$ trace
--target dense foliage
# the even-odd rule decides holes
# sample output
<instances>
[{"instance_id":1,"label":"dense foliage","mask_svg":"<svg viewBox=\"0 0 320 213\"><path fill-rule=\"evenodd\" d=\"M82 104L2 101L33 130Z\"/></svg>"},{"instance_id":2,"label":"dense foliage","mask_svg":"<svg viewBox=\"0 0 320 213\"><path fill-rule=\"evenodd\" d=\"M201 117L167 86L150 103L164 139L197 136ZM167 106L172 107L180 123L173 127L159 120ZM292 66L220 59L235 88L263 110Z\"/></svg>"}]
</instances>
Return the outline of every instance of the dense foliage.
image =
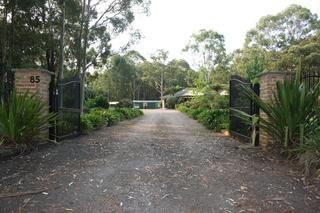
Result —
<instances>
[{"instance_id":1,"label":"dense foliage","mask_svg":"<svg viewBox=\"0 0 320 213\"><path fill-rule=\"evenodd\" d=\"M97 109L93 110L89 113L83 114L81 117L81 131L83 134L87 134L92 131L100 128L103 126L111 126L123 120L130 119L143 115L142 111L138 109L126 108L120 108L118 109Z\"/></svg>"},{"instance_id":2,"label":"dense foliage","mask_svg":"<svg viewBox=\"0 0 320 213\"><path fill-rule=\"evenodd\" d=\"M171 109L175 109L175 105L177 104L177 97L173 96L171 96L167 98L166 101L166 108Z\"/></svg>"},{"instance_id":3,"label":"dense foliage","mask_svg":"<svg viewBox=\"0 0 320 213\"><path fill-rule=\"evenodd\" d=\"M275 15L268 15L261 18L257 24L256 27L248 31L245 41L245 46L241 49L235 50L231 56L232 58L230 69L230 73L239 73L248 77L253 80L255 79L257 74L263 71L294 71L301 65L303 72L319 69L320 53L319 45L320 33L320 21L317 14L312 14L310 10L298 5L292 5Z\"/></svg>"},{"instance_id":4,"label":"dense foliage","mask_svg":"<svg viewBox=\"0 0 320 213\"><path fill-rule=\"evenodd\" d=\"M245 122L252 126L253 131L251 136L253 145L256 136L255 132L257 127L258 127L268 133L273 139L275 143L273 145L280 148L291 158L297 158L304 164L305 172L307 176L310 174L310 169L320 169L320 142L319 138L320 134L320 108L319 104L320 88L320 82L312 86L310 85L306 85L305 82L300 80L301 73L297 72L295 79L286 79L283 81L276 82L276 89L271 100L267 102L263 101L252 89L243 86L243 89L248 97L259 106L261 112L263 112L267 117L256 115L251 116L239 110L233 109L232 113L240 118Z\"/></svg>"},{"instance_id":5,"label":"dense foliage","mask_svg":"<svg viewBox=\"0 0 320 213\"><path fill-rule=\"evenodd\" d=\"M107 109L109 108L109 104L108 100L105 96L99 95L94 98L90 98L85 101L85 105L86 109L94 108L98 108Z\"/></svg>"},{"instance_id":6,"label":"dense foliage","mask_svg":"<svg viewBox=\"0 0 320 213\"><path fill-rule=\"evenodd\" d=\"M193 34L189 42L183 50L184 51L192 53L193 56L197 56L198 65L198 69L203 71L203 78L206 82L210 82L212 79L213 72L215 72L219 66L224 66L227 62L227 57L225 47L225 43L224 36L212 30L207 30L203 29L198 32Z\"/></svg>"},{"instance_id":7,"label":"dense foliage","mask_svg":"<svg viewBox=\"0 0 320 213\"><path fill-rule=\"evenodd\" d=\"M158 50L154 55L150 61L147 60L136 51L131 51L123 56L117 55L110 58L110 63L101 68L101 70L89 76L89 89L93 95L102 94L108 97L112 101L117 101L125 99L138 100L158 100L163 95L170 94L189 86L193 86L198 74L191 69L190 65L184 60L174 60L167 62L167 52Z\"/></svg>"},{"instance_id":8,"label":"dense foliage","mask_svg":"<svg viewBox=\"0 0 320 213\"><path fill-rule=\"evenodd\" d=\"M123 108L132 108L133 107L133 103L131 99L121 99L118 104L118 107Z\"/></svg>"},{"instance_id":9,"label":"dense foliage","mask_svg":"<svg viewBox=\"0 0 320 213\"><path fill-rule=\"evenodd\" d=\"M51 122L55 121L56 115L49 112L47 104L41 101L39 97L35 95L31 95L27 93L17 95L15 92L12 92L7 102L2 101L0 107L0 141L3 141L5 144L16 145L23 149L27 148L34 143L41 141L42 137L45 132L49 127Z\"/></svg>"},{"instance_id":10,"label":"dense foliage","mask_svg":"<svg viewBox=\"0 0 320 213\"><path fill-rule=\"evenodd\" d=\"M29 67L46 69L56 74L55 76L58 80L62 75L64 70L64 75L77 75L81 81L81 93L83 95L87 71L91 67L98 67L106 63L111 53L111 48L110 41L121 33L129 29L128 33L130 37L127 42L121 47L124 51L141 38L139 31L129 27L134 22L136 13L148 13L150 2L149 0L121 0L105 1L83 0L61 0L57 1L45 0L4 0L0 2L0 56L0 92L3 92L3 80L13 80L11 69Z\"/></svg>"},{"instance_id":11,"label":"dense foliage","mask_svg":"<svg viewBox=\"0 0 320 213\"><path fill-rule=\"evenodd\" d=\"M218 94L214 92L212 92L212 93L201 96L196 97L185 103L185 105L193 109L199 109L197 108L208 109L224 109L229 107L229 103L228 96L223 96Z\"/></svg>"},{"instance_id":12,"label":"dense foliage","mask_svg":"<svg viewBox=\"0 0 320 213\"><path fill-rule=\"evenodd\" d=\"M209 129L213 130L218 132L222 130L228 130L229 126L229 113L228 109L208 109L200 108L196 109L190 108L184 105L185 104L181 104L177 106L178 110L185 113L191 118L195 119Z\"/></svg>"},{"instance_id":13,"label":"dense foliage","mask_svg":"<svg viewBox=\"0 0 320 213\"><path fill-rule=\"evenodd\" d=\"M305 147L306 138L308 138L313 135L315 131L318 131L320 125L320 121L318 99L320 95L320 84L317 84L314 88L308 89L304 83L301 84L298 76L295 81L289 80L280 81L276 82L276 90L274 95L270 102L267 103L261 100L251 89L244 87L244 90L249 97L259 106L260 110L266 114L267 118L261 117L259 119L259 127L263 129L279 143L281 143L285 150L291 154L296 154L296 151L301 147Z\"/></svg>"}]
</instances>

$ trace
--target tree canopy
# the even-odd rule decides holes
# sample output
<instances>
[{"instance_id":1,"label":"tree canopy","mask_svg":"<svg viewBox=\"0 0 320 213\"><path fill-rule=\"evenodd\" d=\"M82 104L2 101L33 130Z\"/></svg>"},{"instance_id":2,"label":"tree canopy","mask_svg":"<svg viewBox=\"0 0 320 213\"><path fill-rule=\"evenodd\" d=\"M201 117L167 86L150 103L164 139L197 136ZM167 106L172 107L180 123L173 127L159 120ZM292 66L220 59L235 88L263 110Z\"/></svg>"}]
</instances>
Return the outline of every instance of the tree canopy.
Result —
<instances>
[{"instance_id":1,"label":"tree canopy","mask_svg":"<svg viewBox=\"0 0 320 213\"><path fill-rule=\"evenodd\" d=\"M133 44L142 37L140 32L131 27L137 13L149 14L150 0L43 0L2 0L0 4L0 90L3 91L3 82L12 80L11 69L24 67L43 68L55 73L57 81L63 69L66 77L76 76L81 80L82 100L87 96L101 94L108 96L110 100L131 99L158 99L166 95L174 93L186 87L213 88L217 85L227 84L231 74L239 74L247 77L254 81L259 73L263 71L295 71L299 65L304 71L320 69L320 19L308 9L298 5L292 5L277 14L264 16L258 22L255 28L248 31L243 47L229 54L225 51L225 36L213 29L203 29L192 34L183 51L192 55L196 66L191 65L184 59L170 58L170 53L163 49L158 50L149 58L136 51L131 49ZM123 44L120 53L112 49L111 41L126 30L131 36ZM88 86L86 92L84 85Z\"/></svg>"},{"instance_id":2,"label":"tree canopy","mask_svg":"<svg viewBox=\"0 0 320 213\"><path fill-rule=\"evenodd\" d=\"M291 45L296 44L300 41L316 34L316 33L320 28L320 22L318 19L317 14L312 14L310 10L299 5L291 5L283 11L275 15L269 15L261 18L255 28L251 30L247 33L246 42L247 47L256 47L261 48L268 51L272 51L283 50Z\"/></svg>"},{"instance_id":3,"label":"tree canopy","mask_svg":"<svg viewBox=\"0 0 320 213\"><path fill-rule=\"evenodd\" d=\"M202 29L198 32L193 34L189 42L183 50L183 51L192 53L197 55L198 67L206 71L205 80L210 82L211 75L218 65L224 63L226 59L226 55L225 44L224 36L215 31Z\"/></svg>"}]
</instances>

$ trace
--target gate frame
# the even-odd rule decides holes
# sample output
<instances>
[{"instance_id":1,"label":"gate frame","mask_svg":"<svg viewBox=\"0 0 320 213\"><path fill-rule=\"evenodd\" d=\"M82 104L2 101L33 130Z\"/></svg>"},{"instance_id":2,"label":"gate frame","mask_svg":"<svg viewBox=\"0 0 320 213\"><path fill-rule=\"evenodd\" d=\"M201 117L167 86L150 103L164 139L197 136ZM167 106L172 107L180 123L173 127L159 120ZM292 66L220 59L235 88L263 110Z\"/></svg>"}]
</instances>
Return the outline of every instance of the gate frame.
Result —
<instances>
[{"instance_id":1,"label":"gate frame","mask_svg":"<svg viewBox=\"0 0 320 213\"><path fill-rule=\"evenodd\" d=\"M58 123L55 123L54 127L49 130L50 134L50 139L58 141L61 141L65 139L72 138L79 136L81 134L80 119L81 113L80 108L81 103L80 90L80 82L81 81L76 78L73 78L69 79L65 79L56 83L56 85L51 85L50 90L50 110L58 114ZM73 112L78 113L78 121L77 128L76 132L74 132L67 134L63 135L59 135L59 130L58 132L59 125L59 121L62 117L60 115L64 112ZM77 108L68 108L63 106L63 90L61 87L65 86L72 83L76 83L79 85L79 89L78 94L79 94L78 101L77 105L80 106Z\"/></svg>"},{"instance_id":2,"label":"gate frame","mask_svg":"<svg viewBox=\"0 0 320 213\"><path fill-rule=\"evenodd\" d=\"M231 109L235 107L236 106L231 106L232 100L232 83L230 82L234 81L238 82L242 85L248 85L259 97L260 93L260 86L257 82L257 84L252 84L249 79L244 78L238 75L232 75L229 82L229 109ZM250 136L244 135L236 131L231 129L231 123L234 116L233 116L231 112L229 114L230 130L229 128L230 134L230 135L239 139L243 141L248 142L250 141ZM259 108L252 100L248 98L250 102L250 115L259 115ZM259 127L257 127L256 132L257 136L256 134L255 146L259 146ZM251 126L247 128L251 129L248 131L252 133L252 126Z\"/></svg>"}]
</instances>

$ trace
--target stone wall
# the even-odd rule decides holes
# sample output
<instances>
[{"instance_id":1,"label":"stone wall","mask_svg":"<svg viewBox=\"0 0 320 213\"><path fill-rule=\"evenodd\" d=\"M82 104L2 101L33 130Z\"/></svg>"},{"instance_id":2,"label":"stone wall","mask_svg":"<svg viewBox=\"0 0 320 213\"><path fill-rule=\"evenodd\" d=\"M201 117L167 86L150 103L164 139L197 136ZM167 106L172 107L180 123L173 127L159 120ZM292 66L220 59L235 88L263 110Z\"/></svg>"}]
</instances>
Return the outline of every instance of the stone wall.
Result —
<instances>
[{"instance_id":1,"label":"stone wall","mask_svg":"<svg viewBox=\"0 0 320 213\"><path fill-rule=\"evenodd\" d=\"M276 89L276 82L278 81L282 81L287 78L291 78L292 77L292 73L284 72L264 72L259 75L258 75L260 86L260 97L263 101L268 102L270 102L273 96ZM260 145L265 149L268 145L273 143L274 141L271 136L267 134L264 130L260 129L259 132L260 137L259 140ZM266 119L267 117L265 113L263 113L260 109L260 115L261 117Z\"/></svg>"}]
</instances>

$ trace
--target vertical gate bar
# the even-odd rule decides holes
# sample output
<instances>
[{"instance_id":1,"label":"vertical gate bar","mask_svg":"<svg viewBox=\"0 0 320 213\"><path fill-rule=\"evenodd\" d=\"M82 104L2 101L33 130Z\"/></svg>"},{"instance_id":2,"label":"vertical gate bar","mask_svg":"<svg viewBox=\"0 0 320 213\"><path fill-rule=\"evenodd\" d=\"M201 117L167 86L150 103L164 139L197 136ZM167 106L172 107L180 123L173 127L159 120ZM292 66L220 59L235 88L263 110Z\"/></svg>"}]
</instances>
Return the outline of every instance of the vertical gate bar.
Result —
<instances>
[{"instance_id":1,"label":"vertical gate bar","mask_svg":"<svg viewBox=\"0 0 320 213\"><path fill-rule=\"evenodd\" d=\"M232 95L232 81L233 75L232 75L229 82L229 107L230 108L232 107L232 103L231 99ZM230 121L229 127L230 133L232 130L232 111L229 109L229 123Z\"/></svg>"},{"instance_id":2,"label":"vertical gate bar","mask_svg":"<svg viewBox=\"0 0 320 213\"><path fill-rule=\"evenodd\" d=\"M80 108L82 102L80 92L81 92L80 89L81 85L80 84L80 80L78 84L77 83L78 89L78 106L79 110L78 119L78 133L80 136L81 128L81 124L80 126L81 122L81 114L82 112L80 110L81 106Z\"/></svg>"},{"instance_id":3,"label":"vertical gate bar","mask_svg":"<svg viewBox=\"0 0 320 213\"><path fill-rule=\"evenodd\" d=\"M230 109L235 109L243 111L248 114L252 114L253 110L253 106L249 97L248 97L243 93L241 85L242 86L248 86L252 89L253 89L251 83L248 79L245 79L237 75L232 75L229 84L230 95L229 100L229 105ZM230 134L240 139L248 142L250 141L251 129L251 125L244 123L241 119L234 115L231 110L229 117L230 119Z\"/></svg>"}]
</instances>

